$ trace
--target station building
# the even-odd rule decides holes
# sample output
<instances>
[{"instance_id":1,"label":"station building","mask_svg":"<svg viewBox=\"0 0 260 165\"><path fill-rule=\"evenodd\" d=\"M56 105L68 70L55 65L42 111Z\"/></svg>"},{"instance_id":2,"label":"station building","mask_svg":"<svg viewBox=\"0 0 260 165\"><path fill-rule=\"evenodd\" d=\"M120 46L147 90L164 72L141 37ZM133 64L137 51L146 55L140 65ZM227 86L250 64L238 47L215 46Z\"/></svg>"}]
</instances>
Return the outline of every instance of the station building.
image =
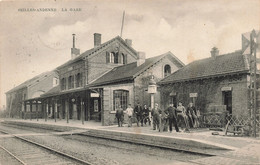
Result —
<instances>
[{"instance_id":1,"label":"station building","mask_svg":"<svg viewBox=\"0 0 260 165\"><path fill-rule=\"evenodd\" d=\"M94 120L102 123L102 125L110 125L115 123L115 111L120 104L125 109L130 102L134 107L137 102L150 106L150 98L147 92L148 82L152 76L157 82L185 65L175 56L170 52L151 58L145 59L145 53L136 51L132 46L132 40L128 39L124 40L118 36L104 43L101 43L101 34L95 33L94 36L94 48L81 53L79 49L75 47L75 35L73 35L73 45L71 49L71 60L56 68L60 83L59 85L54 87L47 92L43 94L38 98L27 99L26 101L34 102L37 101L42 103L41 110L40 110L44 118L55 118L70 120L82 120L82 122L89 120ZM160 99L160 94L157 93L156 98Z\"/></svg>"},{"instance_id":2,"label":"station building","mask_svg":"<svg viewBox=\"0 0 260 165\"><path fill-rule=\"evenodd\" d=\"M229 54L222 55L218 55L218 51L217 48L213 48L212 53L212 57L200 60L195 61L189 64L158 83L160 85L162 105L167 106L171 102L176 105L178 102L182 102L184 106L187 106L189 102L194 102L201 112L206 112L209 106L218 105L225 105L227 110L230 114L239 115L244 115L248 113L247 109L248 103L248 85L247 78L249 69L247 63L248 65L246 58L241 51L234 52Z\"/></svg>"},{"instance_id":3,"label":"station building","mask_svg":"<svg viewBox=\"0 0 260 165\"><path fill-rule=\"evenodd\" d=\"M115 113L118 105L121 105L123 109L126 109L128 104L131 104L133 108L139 102L141 106L146 104L148 107L151 105L150 98L150 94L148 94L148 87L150 79L153 78L157 82L163 78L169 76L172 72L176 71L184 66L182 62L170 52L154 57L146 59L145 58L144 54L139 52L138 55L138 60L135 62L113 68L113 69L86 87L92 90L102 91L103 97L102 95L103 101L101 104L102 108L102 117L104 125L109 125L114 123L115 117ZM155 100L160 103L160 92L155 93Z\"/></svg>"},{"instance_id":4,"label":"station building","mask_svg":"<svg viewBox=\"0 0 260 165\"><path fill-rule=\"evenodd\" d=\"M250 33L244 33L242 36L242 49L231 53L219 55L219 51L215 46L211 51L211 57L195 61L185 66L159 82L157 83L160 87L161 97L161 103L164 108L170 103L178 104L178 102L182 102L184 106L187 106L189 102L195 103L197 108L203 113L206 113L214 111L219 111L227 113L237 118L242 117L249 119L250 115L249 109L250 101L249 95L250 77ZM258 35L258 40L260 39L260 35ZM258 69L258 75L259 73L259 67Z\"/></svg>"}]
</instances>

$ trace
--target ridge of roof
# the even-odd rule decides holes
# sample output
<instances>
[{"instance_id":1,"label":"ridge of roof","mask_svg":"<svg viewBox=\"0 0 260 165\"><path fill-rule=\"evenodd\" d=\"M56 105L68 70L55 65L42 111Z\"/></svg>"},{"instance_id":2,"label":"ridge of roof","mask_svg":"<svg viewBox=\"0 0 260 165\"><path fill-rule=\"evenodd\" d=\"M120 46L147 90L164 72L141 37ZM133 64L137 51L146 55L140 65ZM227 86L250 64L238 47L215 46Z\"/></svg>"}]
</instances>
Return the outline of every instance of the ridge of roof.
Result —
<instances>
[{"instance_id":1,"label":"ridge of roof","mask_svg":"<svg viewBox=\"0 0 260 165\"><path fill-rule=\"evenodd\" d=\"M238 73L247 71L248 69L246 61L247 61L245 56L243 55L241 50L229 53L220 55L215 58L210 57L194 61L188 64L182 68L173 73L169 76L165 78L158 82L158 84L164 84L172 82L177 82L202 78L215 76L216 75Z\"/></svg>"},{"instance_id":2,"label":"ridge of roof","mask_svg":"<svg viewBox=\"0 0 260 165\"><path fill-rule=\"evenodd\" d=\"M40 79L50 75L55 71L47 71L40 74L35 76L34 77L27 80L15 87L6 92L6 94L20 89L25 88L31 85L36 81L38 80L36 79Z\"/></svg>"},{"instance_id":3,"label":"ridge of roof","mask_svg":"<svg viewBox=\"0 0 260 165\"><path fill-rule=\"evenodd\" d=\"M60 85L58 85L53 87L45 93L40 96L42 97L46 97L54 95L59 93L60 91Z\"/></svg>"},{"instance_id":4,"label":"ridge of roof","mask_svg":"<svg viewBox=\"0 0 260 165\"><path fill-rule=\"evenodd\" d=\"M175 59L177 63L178 61L178 65L182 67L185 65L185 64L180 61L172 52L169 51L165 53L157 56L146 59L147 61L150 60L155 61L149 65L148 65L144 68L134 75L134 77L137 77L138 76L148 69L154 65L159 61L165 57L169 55L174 58L174 61ZM140 65L141 66L144 64Z\"/></svg>"},{"instance_id":5,"label":"ridge of roof","mask_svg":"<svg viewBox=\"0 0 260 165\"><path fill-rule=\"evenodd\" d=\"M117 36L103 43L97 47L96 48L92 48L80 54L80 55L73 59L71 59L63 64L57 67L57 69L61 68L62 67L72 63L83 59L83 58L87 58L92 55L97 53L101 50L102 50L109 45L115 41L118 40L125 46L130 49L133 53L137 54L137 51L133 48L127 44L126 43L120 36Z\"/></svg>"},{"instance_id":6,"label":"ridge of roof","mask_svg":"<svg viewBox=\"0 0 260 165\"><path fill-rule=\"evenodd\" d=\"M155 65L156 63L162 59L167 56L171 56L172 58L172 53L170 52L166 52L166 53L153 57L144 60L146 61L142 64L143 65L137 66L137 62L133 62L125 65L115 67L110 71L95 81L88 85L90 87L107 84L110 83L121 81L132 80L144 72L148 69ZM181 62L180 65L182 65Z\"/></svg>"}]
</instances>

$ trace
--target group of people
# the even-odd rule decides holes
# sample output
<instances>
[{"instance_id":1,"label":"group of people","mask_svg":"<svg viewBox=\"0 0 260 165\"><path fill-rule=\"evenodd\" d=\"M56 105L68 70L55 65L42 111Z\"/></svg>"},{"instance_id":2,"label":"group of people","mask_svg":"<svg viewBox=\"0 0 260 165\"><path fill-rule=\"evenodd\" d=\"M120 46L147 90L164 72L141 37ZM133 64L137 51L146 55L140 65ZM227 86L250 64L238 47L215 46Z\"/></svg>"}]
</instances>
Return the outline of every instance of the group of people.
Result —
<instances>
[{"instance_id":1,"label":"group of people","mask_svg":"<svg viewBox=\"0 0 260 165\"><path fill-rule=\"evenodd\" d=\"M155 107L152 111L153 121L153 129L156 130L156 127L160 132L168 130L168 125L169 127L170 132L172 132L172 130L173 124L177 133L178 131L179 133L178 120L181 119L182 119L185 126L185 131L189 131L189 128L198 128L199 126L200 113L198 109L197 111L195 107L193 104L194 103L189 103L187 109L183 106L181 102L180 101L176 109L174 106L174 104L170 104L169 107L164 110L164 111L160 109L158 104L156 102Z\"/></svg>"},{"instance_id":2,"label":"group of people","mask_svg":"<svg viewBox=\"0 0 260 165\"><path fill-rule=\"evenodd\" d=\"M199 110L196 110L195 105L194 107L193 103L189 103L188 107L186 109L183 105L180 101L176 109L173 104L169 104L169 105L165 110L161 110L159 107L158 103L156 103L154 108L151 111L145 104L143 108L138 102L134 109L130 106L132 105L130 103L125 111L124 112L121 106L118 106L117 110L116 111L116 116L119 128L123 126L124 118L124 114L128 115L127 116L128 122L128 127L132 127L132 122L135 117L137 124L138 128L140 125L143 126L147 124L151 125L151 119L153 122L153 129L156 130L156 129L160 131L160 132L168 130L168 126L171 133L172 132L172 128L174 125L176 132L179 132L178 121L178 120L182 120L185 126L185 131L189 131L189 128L198 128L200 124L199 122L200 114ZM151 112L151 116L149 116L149 112Z\"/></svg>"},{"instance_id":3,"label":"group of people","mask_svg":"<svg viewBox=\"0 0 260 165\"><path fill-rule=\"evenodd\" d=\"M150 111L146 104L143 108L140 104L141 103L137 103L136 107L133 109L130 103L125 111L124 112L121 106L119 105L116 111L116 116L119 128L120 127L124 126L122 125L124 121L124 114L128 115L127 116L128 123L128 127L131 127L133 121L135 117L137 124L138 128L140 125L140 123L142 127L145 123L145 126L148 122L150 126L151 124L151 122L149 117L149 113Z\"/></svg>"}]
</instances>

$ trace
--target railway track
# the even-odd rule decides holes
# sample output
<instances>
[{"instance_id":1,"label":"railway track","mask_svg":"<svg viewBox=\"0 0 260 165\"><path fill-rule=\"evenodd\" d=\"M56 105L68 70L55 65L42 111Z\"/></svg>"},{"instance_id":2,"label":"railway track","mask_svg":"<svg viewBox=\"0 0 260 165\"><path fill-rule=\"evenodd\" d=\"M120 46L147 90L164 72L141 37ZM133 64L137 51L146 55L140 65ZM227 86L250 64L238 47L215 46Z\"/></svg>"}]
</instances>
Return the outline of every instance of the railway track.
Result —
<instances>
[{"instance_id":1,"label":"railway track","mask_svg":"<svg viewBox=\"0 0 260 165\"><path fill-rule=\"evenodd\" d=\"M87 165L91 164L91 163L60 151L53 149L49 147L32 141L16 135L8 133L8 132L1 130L0 131L1 134L7 134L12 136L12 138L6 138L0 145L1 152L9 153L8 154L10 158L11 156L12 160L10 161L17 162L13 164L31 165L29 164L35 165L39 164L40 165L44 164L49 165L53 164L58 165L58 164L62 165L67 164L87 164Z\"/></svg>"},{"instance_id":2,"label":"railway track","mask_svg":"<svg viewBox=\"0 0 260 165\"><path fill-rule=\"evenodd\" d=\"M75 134L73 137L69 136L65 136L62 138L77 140L79 141L86 142L99 145L110 147L117 148L120 150L128 151L129 153L133 152L137 152L138 148L133 148L131 147L129 148L125 146L117 145L112 145L106 141L105 142L101 142L95 139L90 140L92 139L84 138L85 137L90 137L94 138L107 140L111 140L115 142L125 143L129 143L119 140L106 138L104 137L94 136L92 135L88 136L84 134L85 135L78 133L80 134ZM181 162L183 164L198 164L202 165L204 163L197 162L190 160L184 160L176 158L174 160ZM191 152L176 150L176 152L181 152L184 154L189 154L193 155L193 154L205 156L213 156L211 155L203 154L199 153L195 153ZM146 152L144 153L150 156L158 156L157 153L158 155L157 151L150 152L150 149L149 152ZM24 137L15 136L18 138L23 140L27 141L29 140L22 138ZM158 146L157 146L153 148L156 148L165 149L165 148ZM91 164L88 162L84 162L86 163L78 163L81 164ZM0 128L0 133L3 132ZM172 150L170 149L166 149L170 151ZM82 138L77 138L77 136L80 137ZM144 146L146 146L145 143ZM143 152L145 151L140 151ZM35 143L34 141L33 143ZM39 145L41 145L40 143ZM147 146L149 146L148 144ZM48 146L47 148L49 148Z\"/></svg>"},{"instance_id":3,"label":"railway track","mask_svg":"<svg viewBox=\"0 0 260 165\"><path fill-rule=\"evenodd\" d=\"M127 151L132 152L144 152L148 155L153 156L158 156L158 153L156 152L151 152L151 150L149 150L149 152L142 151L138 151L138 149L134 148L127 148L123 146L117 145L119 146L113 146L113 148L118 148L118 149ZM99 141L84 139L84 140L73 137L73 140L76 140L90 143L94 143L105 146L110 147L111 147L111 144L109 143L103 143ZM184 160L176 158L174 159L180 162L184 165L189 165L187 164L196 165L204 165L203 163L197 162L190 160ZM209 155L204 155L200 153L198 153L182 151L188 154L194 154L201 155L209 157ZM75 134L75 136L83 137L85 136L86 138L86 135L79 134ZM159 147L152 147L154 148L158 148L171 151L171 149L167 149ZM105 138L95 137L97 138L109 140L110 140L112 139ZM68 136L64 138L72 139L72 137ZM176 152L181 152L180 150L176 150ZM118 140L118 143L123 141ZM96 138L93 136L88 136L94 138ZM124 143L128 143L129 142L122 142ZM117 140L111 140L113 141L117 141ZM210 156L212 156L211 154Z\"/></svg>"}]
</instances>

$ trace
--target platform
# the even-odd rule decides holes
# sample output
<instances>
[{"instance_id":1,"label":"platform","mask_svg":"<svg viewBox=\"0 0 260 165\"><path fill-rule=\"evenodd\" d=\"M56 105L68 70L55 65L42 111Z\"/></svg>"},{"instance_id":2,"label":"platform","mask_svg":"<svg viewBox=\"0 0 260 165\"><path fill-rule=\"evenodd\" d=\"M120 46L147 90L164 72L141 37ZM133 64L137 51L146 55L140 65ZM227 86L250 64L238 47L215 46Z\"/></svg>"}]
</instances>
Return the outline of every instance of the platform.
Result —
<instances>
[{"instance_id":1,"label":"platform","mask_svg":"<svg viewBox=\"0 0 260 165\"><path fill-rule=\"evenodd\" d=\"M89 121L85 121L83 125L81 121L70 120L68 124L66 120L62 120L54 122L54 120L49 120L45 121L41 118L39 121L33 120L9 119L2 119L1 121L5 123L20 125L31 127L48 129L56 131L57 135L62 134L78 134L83 135L117 140L134 143L154 146L171 149L180 150L197 153L204 154L212 155L214 157L209 157L204 160L196 160L196 163L201 163L200 161L208 162L212 159L213 162L222 159L228 160L232 159L239 164L243 164L244 160L241 160L241 154L244 155L248 151L247 155L246 160L254 164L260 164L260 152L255 152L256 148L260 147L260 140L248 137L229 137L224 135L224 132L219 132L218 131L219 135L212 135L212 132L216 132L205 128L201 129L192 129L189 133L183 132L160 132L153 130L150 126L138 127L134 124L133 127L128 127L125 124L124 127L118 127L117 125L107 126L101 126L101 122Z\"/></svg>"}]
</instances>

